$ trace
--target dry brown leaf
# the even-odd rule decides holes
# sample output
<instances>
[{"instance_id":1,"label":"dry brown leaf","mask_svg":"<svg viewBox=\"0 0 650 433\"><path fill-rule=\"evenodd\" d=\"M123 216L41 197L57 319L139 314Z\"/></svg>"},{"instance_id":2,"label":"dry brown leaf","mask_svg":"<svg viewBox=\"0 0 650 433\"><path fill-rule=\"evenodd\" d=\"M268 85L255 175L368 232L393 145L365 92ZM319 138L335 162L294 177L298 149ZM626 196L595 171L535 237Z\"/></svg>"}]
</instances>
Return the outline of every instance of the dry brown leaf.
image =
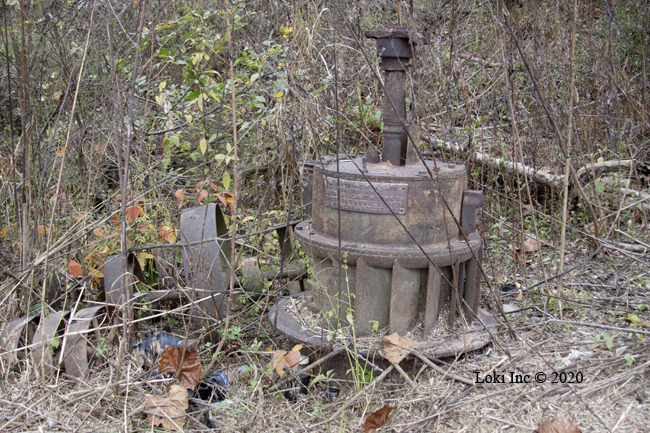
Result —
<instances>
[{"instance_id":1,"label":"dry brown leaf","mask_svg":"<svg viewBox=\"0 0 650 433\"><path fill-rule=\"evenodd\" d=\"M188 409L189 405L189 398L188 394L187 389L182 388L182 386L178 385L171 385L168 398L173 404L182 409Z\"/></svg>"},{"instance_id":2,"label":"dry brown leaf","mask_svg":"<svg viewBox=\"0 0 650 433\"><path fill-rule=\"evenodd\" d=\"M538 425L539 433L581 433L581 430L571 421L567 419L563 419L557 420L553 419L553 420L543 422Z\"/></svg>"},{"instance_id":3,"label":"dry brown leaf","mask_svg":"<svg viewBox=\"0 0 650 433\"><path fill-rule=\"evenodd\" d=\"M68 273L74 278L82 278L83 276L83 271L81 265L77 262L73 260L69 260L71 261L68 264Z\"/></svg>"},{"instance_id":4,"label":"dry brown leaf","mask_svg":"<svg viewBox=\"0 0 650 433\"><path fill-rule=\"evenodd\" d=\"M526 252L533 252L539 250L541 246L539 240L527 236L523 244L523 250Z\"/></svg>"},{"instance_id":5,"label":"dry brown leaf","mask_svg":"<svg viewBox=\"0 0 650 433\"><path fill-rule=\"evenodd\" d=\"M275 369L275 370L281 378L284 376L286 368L290 368L296 372L301 358L300 349L304 346L300 344L295 346L292 350L288 352L283 350L277 350L273 352L272 356L272 360L270 366Z\"/></svg>"},{"instance_id":6,"label":"dry brown leaf","mask_svg":"<svg viewBox=\"0 0 650 433\"><path fill-rule=\"evenodd\" d=\"M392 407L388 405L384 405L382 408L368 415L364 423L364 433L375 433L376 429L383 427L385 423L388 419L391 411L392 411Z\"/></svg>"},{"instance_id":7,"label":"dry brown leaf","mask_svg":"<svg viewBox=\"0 0 650 433\"><path fill-rule=\"evenodd\" d=\"M201 365L198 361L198 351L194 350L186 350L182 365L180 365L183 352L183 348L172 348L167 346L164 352L159 359L159 363L161 368L161 373L170 372L175 374L180 370L178 375L179 385L184 389L194 389L196 386L203 370Z\"/></svg>"},{"instance_id":8,"label":"dry brown leaf","mask_svg":"<svg viewBox=\"0 0 650 433\"><path fill-rule=\"evenodd\" d=\"M396 331L394 333L384 337L384 358L388 360L392 363L398 363L407 356L409 349L413 349L417 347L417 344L407 339L400 337Z\"/></svg>"},{"instance_id":9,"label":"dry brown leaf","mask_svg":"<svg viewBox=\"0 0 650 433\"><path fill-rule=\"evenodd\" d=\"M175 431L183 431L183 426L185 422L185 411L188 407L188 392L179 385L173 385L170 389L168 398L155 395L147 399L144 404L147 415L149 426L157 426L162 425L163 428Z\"/></svg>"}]
</instances>

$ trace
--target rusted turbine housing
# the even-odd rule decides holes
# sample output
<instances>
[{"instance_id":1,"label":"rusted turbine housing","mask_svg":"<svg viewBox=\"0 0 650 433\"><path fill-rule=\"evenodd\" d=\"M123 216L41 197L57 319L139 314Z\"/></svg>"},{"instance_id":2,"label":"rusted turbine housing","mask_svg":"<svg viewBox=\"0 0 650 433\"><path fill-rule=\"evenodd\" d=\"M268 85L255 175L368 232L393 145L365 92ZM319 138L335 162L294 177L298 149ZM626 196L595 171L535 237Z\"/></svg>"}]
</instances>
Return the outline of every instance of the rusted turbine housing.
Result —
<instances>
[{"instance_id":1,"label":"rusted turbine housing","mask_svg":"<svg viewBox=\"0 0 650 433\"><path fill-rule=\"evenodd\" d=\"M352 311L356 330L361 335L371 334L374 320L382 327L388 326L390 332L406 333L421 319L426 335L436 327L441 306L448 297L452 304L451 323L460 307L470 320L477 314L479 289L477 258L481 258L481 238L474 231L477 212L482 201L482 193L468 190L465 206L463 200L467 182L466 167L461 164L428 161L401 166L383 163L364 165L362 157L355 160L340 160L338 174L335 162L314 165L312 220L297 224L295 234L303 249L312 259L316 280L312 286L313 303L322 311L335 311L338 320L344 322L348 311ZM457 221L463 216L468 244L440 198L441 192ZM452 283L456 272L459 297L465 300L458 305L449 285L439 270ZM337 188L340 192L340 220L341 256L339 252L338 202ZM439 177L440 191L437 180L432 181L428 171ZM388 209L376 193L382 196L393 212ZM339 278L338 271L341 260L343 274Z\"/></svg>"}]
</instances>

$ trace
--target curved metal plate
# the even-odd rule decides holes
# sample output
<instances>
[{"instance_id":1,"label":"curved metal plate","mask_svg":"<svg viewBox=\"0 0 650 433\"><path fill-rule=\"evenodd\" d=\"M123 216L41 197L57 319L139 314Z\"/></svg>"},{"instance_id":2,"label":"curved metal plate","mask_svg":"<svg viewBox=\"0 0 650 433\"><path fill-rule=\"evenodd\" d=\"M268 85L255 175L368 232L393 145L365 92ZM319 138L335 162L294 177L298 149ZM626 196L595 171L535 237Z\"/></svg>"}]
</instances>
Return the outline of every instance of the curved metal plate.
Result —
<instances>
[{"instance_id":1,"label":"curved metal plate","mask_svg":"<svg viewBox=\"0 0 650 433\"><path fill-rule=\"evenodd\" d=\"M141 281L144 280L143 273L135 254L128 254L127 273L127 286L122 288L121 281L121 269L120 254L111 255L106 260L104 267L104 287L107 305L122 307L133 297L134 283L134 278Z\"/></svg>"},{"instance_id":2,"label":"curved metal plate","mask_svg":"<svg viewBox=\"0 0 650 433\"><path fill-rule=\"evenodd\" d=\"M63 344L64 349L64 363L67 374L76 377L82 377L88 372L87 345L87 338L83 335L90 325L93 318L105 307L101 305L80 310L74 316L69 322Z\"/></svg>"},{"instance_id":3,"label":"curved metal plate","mask_svg":"<svg viewBox=\"0 0 650 433\"><path fill-rule=\"evenodd\" d=\"M190 289L190 296L194 304L192 311L193 320L198 329L202 326L209 328L218 320L225 316L227 305L225 298L225 287L223 279L221 259L222 252L219 244L216 240L206 241L219 236L219 226L225 225L219 208L214 203L207 206L199 206L185 210L181 215L180 221L182 242L195 245L182 247L182 255L186 284Z\"/></svg>"},{"instance_id":4,"label":"curved metal plate","mask_svg":"<svg viewBox=\"0 0 650 433\"><path fill-rule=\"evenodd\" d=\"M32 320L39 316L38 314L34 314L22 317L11 322L4 328L0 334L0 351L2 351L2 360L6 367L8 367L15 361L21 336L26 325ZM25 345L29 345L30 341L27 341Z\"/></svg>"},{"instance_id":5,"label":"curved metal plate","mask_svg":"<svg viewBox=\"0 0 650 433\"><path fill-rule=\"evenodd\" d=\"M344 348L345 346L338 342L328 341L323 334L316 330L307 328L301 325L287 310L291 298L311 296L311 292L302 292L298 294L282 298L279 302L272 306L268 315L269 320L274 327L292 340L306 345L317 350L324 350ZM447 335L418 343L418 350L431 357L442 358L456 356L461 353L476 351L491 342L492 336L481 324L471 327L462 332L451 333ZM496 332L500 326L491 314L485 310L479 308L478 316L491 333ZM377 354L383 348L383 341L379 340L381 344L369 344L365 346L360 345L358 351L362 356L371 357ZM279 314L276 321L276 315L279 307Z\"/></svg>"},{"instance_id":6,"label":"curved metal plate","mask_svg":"<svg viewBox=\"0 0 650 433\"><path fill-rule=\"evenodd\" d=\"M33 345L35 346L31 352L38 375L42 371L47 375L55 372L59 365L53 365L53 357L54 347L52 343L56 335L62 320L70 313L67 310L62 312L54 312L47 316L44 320L38 327L34 336Z\"/></svg>"}]
</instances>

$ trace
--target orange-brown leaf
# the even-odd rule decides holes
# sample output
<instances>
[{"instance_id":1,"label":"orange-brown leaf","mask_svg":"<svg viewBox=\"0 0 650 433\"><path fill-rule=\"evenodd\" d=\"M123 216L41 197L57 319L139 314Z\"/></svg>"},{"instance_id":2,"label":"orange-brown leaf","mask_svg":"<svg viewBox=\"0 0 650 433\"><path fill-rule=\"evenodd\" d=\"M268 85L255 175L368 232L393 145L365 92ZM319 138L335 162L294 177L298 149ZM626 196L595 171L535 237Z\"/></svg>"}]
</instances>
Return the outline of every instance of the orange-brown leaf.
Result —
<instances>
[{"instance_id":1,"label":"orange-brown leaf","mask_svg":"<svg viewBox=\"0 0 650 433\"><path fill-rule=\"evenodd\" d=\"M416 348L417 344L407 339L400 337L396 332L384 337L384 350L385 354L383 356L392 363L398 363L407 356L408 350Z\"/></svg>"},{"instance_id":2,"label":"orange-brown leaf","mask_svg":"<svg viewBox=\"0 0 650 433\"><path fill-rule=\"evenodd\" d=\"M93 230L93 234L98 237L103 237L106 229L102 226L98 227Z\"/></svg>"},{"instance_id":3,"label":"orange-brown leaf","mask_svg":"<svg viewBox=\"0 0 650 433\"><path fill-rule=\"evenodd\" d=\"M136 221L136 220L139 216L142 210L139 206L134 206L126 209L126 218L127 222L132 223Z\"/></svg>"},{"instance_id":4,"label":"orange-brown leaf","mask_svg":"<svg viewBox=\"0 0 650 433\"><path fill-rule=\"evenodd\" d=\"M112 215L111 220L112 223L119 226L120 224L120 218L119 213L116 213Z\"/></svg>"},{"instance_id":5,"label":"orange-brown leaf","mask_svg":"<svg viewBox=\"0 0 650 433\"><path fill-rule=\"evenodd\" d=\"M38 225L37 226L37 232L39 237L40 237L44 236L45 232L45 226L41 224L40 224Z\"/></svg>"},{"instance_id":6,"label":"orange-brown leaf","mask_svg":"<svg viewBox=\"0 0 650 433\"><path fill-rule=\"evenodd\" d=\"M149 224L145 224L139 227L138 226L138 231L142 234L144 235L145 234L150 230L154 228L153 225Z\"/></svg>"},{"instance_id":7,"label":"orange-brown leaf","mask_svg":"<svg viewBox=\"0 0 650 433\"><path fill-rule=\"evenodd\" d=\"M182 189L179 189L175 191L175 195L179 200L181 202L187 201Z\"/></svg>"},{"instance_id":8,"label":"orange-brown leaf","mask_svg":"<svg viewBox=\"0 0 650 433\"><path fill-rule=\"evenodd\" d=\"M553 419L553 420L543 422L538 425L539 433L581 433L581 430L571 421L567 419L561 419L557 420Z\"/></svg>"},{"instance_id":9,"label":"orange-brown leaf","mask_svg":"<svg viewBox=\"0 0 650 433\"><path fill-rule=\"evenodd\" d=\"M389 417L392 410L392 407L388 405L384 405L382 408L368 415L364 423L364 433L375 433L376 429L383 427Z\"/></svg>"},{"instance_id":10,"label":"orange-brown leaf","mask_svg":"<svg viewBox=\"0 0 650 433\"><path fill-rule=\"evenodd\" d=\"M83 271L81 265L77 262L73 260L69 260L71 261L68 264L68 273L74 278L82 278L83 276Z\"/></svg>"},{"instance_id":11,"label":"orange-brown leaf","mask_svg":"<svg viewBox=\"0 0 650 433\"><path fill-rule=\"evenodd\" d=\"M194 389L202 373L202 367L198 360L198 350L185 350L185 357L181 365L181 360L184 348L176 348L166 347L165 351L158 360L161 368L161 373L170 372L175 374L180 370L178 374L179 384L182 388Z\"/></svg>"},{"instance_id":12,"label":"orange-brown leaf","mask_svg":"<svg viewBox=\"0 0 650 433\"><path fill-rule=\"evenodd\" d=\"M301 357L300 350L303 346L301 345L296 345L291 351L277 350L273 352L272 356L272 360L270 366L275 369L279 376L283 377L287 368L291 368L292 370L297 371Z\"/></svg>"},{"instance_id":13,"label":"orange-brown leaf","mask_svg":"<svg viewBox=\"0 0 650 433\"><path fill-rule=\"evenodd\" d=\"M208 196L208 193L204 191L201 191L198 196L197 203L200 204L203 199Z\"/></svg>"}]
</instances>

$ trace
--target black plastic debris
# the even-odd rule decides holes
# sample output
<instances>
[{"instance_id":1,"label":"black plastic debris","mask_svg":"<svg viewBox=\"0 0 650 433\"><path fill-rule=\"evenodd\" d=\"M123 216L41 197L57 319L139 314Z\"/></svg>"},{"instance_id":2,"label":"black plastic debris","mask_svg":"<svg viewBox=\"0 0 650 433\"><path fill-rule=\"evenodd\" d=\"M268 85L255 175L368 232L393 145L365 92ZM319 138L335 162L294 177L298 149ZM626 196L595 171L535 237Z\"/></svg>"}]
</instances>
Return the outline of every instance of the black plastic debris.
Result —
<instances>
[{"instance_id":1,"label":"black plastic debris","mask_svg":"<svg viewBox=\"0 0 650 433\"><path fill-rule=\"evenodd\" d=\"M166 332L158 332L142 341L143 342L133 343L132 348L132 353L140 366L148 365L149 366L153 366L164 352L166 347L173 347L171 348L183 347L184 343L184 339L182 337Z\"/></svg>"},{"instance_id":2,"label":"black plastic debris","mask_svg":"<svg viewBox=\"0 0 650 433\"><path fill-rule=\"evenodd\" d=\"M196 391L196 395L202 400L209 402L221 401L225 399L225 395L227 384L227 380L222 374L218 373L210 372L205 379L197 384Z\"/></svg>"},{"instance_id":3,"label":"black plastic debris","mask_svg":"<svg viewBox=\"0 0 650 433\"><path fill-rule=\"evenodd\" d=\"M188 395L190 399L194 398L198 398L209 403L211 403L225 400L227 383L226 377L220 373L210 372L206 378L197 384L196 391L188 389ZM203 413L206 426L210 429L215 429L216 425L211 421L209 410Z\"/></svg>"},{"instance_id":4,"label":"black plastic debris","mask_svg":"<svg viewBox=\"0 0 650 433\"><path fill-rule=\"evenodd\" d=\"M294 373L289 370L289 374L293 374L297 375L297 380L290 381L290 388L283 393L285 397L291 402L295 402L298 395L304 395L308 394L308 387L311 380L311 376L305 371L303 371L304 367L309 364L309 357L304 356L300 359L298 367L298 371Z\"/></svg>"},{"instance_id":5,"label":"black plastic debris","mask_svg":"<svg viewBox=\"0 0 650 433\"><path fill-rule=\"evenodd\" d=\"M500 289L501 289L502 292L509 292L514 291L518 289L516 285L512 283L504 283L506 284L502 284Z\"/></svg>"},{"instance_id":6,"label":"black plastic debris","mask_svg":"<svg viewBox=\"0 0 650 433\"><path fill-rule=\"evenodd\" d=\"M338 397L340 393L340 389L335 387L329 386L328 386L326 390L324 390L319 393L319 397L328 403L333 401L334 399Z\"/></svg>"}]
</instances>

